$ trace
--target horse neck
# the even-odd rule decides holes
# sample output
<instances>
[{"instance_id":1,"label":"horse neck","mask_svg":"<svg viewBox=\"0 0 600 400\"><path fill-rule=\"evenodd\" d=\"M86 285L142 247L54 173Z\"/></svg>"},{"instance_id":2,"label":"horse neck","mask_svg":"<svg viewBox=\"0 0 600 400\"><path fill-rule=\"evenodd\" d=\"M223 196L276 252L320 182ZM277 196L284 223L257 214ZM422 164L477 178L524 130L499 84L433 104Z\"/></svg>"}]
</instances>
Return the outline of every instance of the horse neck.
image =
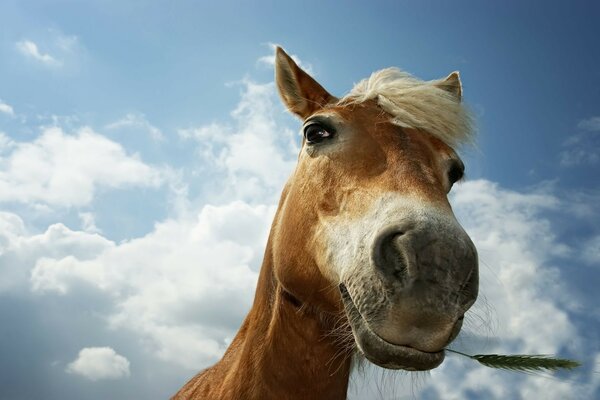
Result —
<instances>
[{"instance_id":1,"label":"horse neck","mask_svg":"<svg viewBox=\"0 0 600 400\"><path fill-rule=\"evenodd\" d=\"M332 328L327 318L307 307L301 306L284 292L275 278L269 241L260 274L253 306L221 361L211 368L201 373L184 387L175 398L234 399L346 399L350 367L350 358L328 333Z\"/></svg>"}]
</instances>

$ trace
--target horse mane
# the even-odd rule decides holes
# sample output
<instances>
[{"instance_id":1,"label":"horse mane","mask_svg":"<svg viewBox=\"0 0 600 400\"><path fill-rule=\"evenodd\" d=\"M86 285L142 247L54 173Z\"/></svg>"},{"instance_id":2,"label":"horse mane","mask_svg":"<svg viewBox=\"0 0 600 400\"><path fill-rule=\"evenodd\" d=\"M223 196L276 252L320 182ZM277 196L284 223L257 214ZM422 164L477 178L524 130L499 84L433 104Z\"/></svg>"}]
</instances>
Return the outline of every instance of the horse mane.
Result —
<instances>
[{"instance_id":1,"label":"horse mane","mask_svg":"<svg viewBox=\"0 0 600 400\"><path fill-rule=\"evenodd\" d=\"M428 132L455 149L459 145L472 143L474 136L473 120L468 110L461 102L459 97L445 89L444 79L425 81L419 79L397 68L387 68L375 72L368 78L357 83L350 92L339 101L340 105L344 104L361 103L375 98L380 107L392 116L391 123L402 127L419 129Z\"/></svg>"}]
</instances>

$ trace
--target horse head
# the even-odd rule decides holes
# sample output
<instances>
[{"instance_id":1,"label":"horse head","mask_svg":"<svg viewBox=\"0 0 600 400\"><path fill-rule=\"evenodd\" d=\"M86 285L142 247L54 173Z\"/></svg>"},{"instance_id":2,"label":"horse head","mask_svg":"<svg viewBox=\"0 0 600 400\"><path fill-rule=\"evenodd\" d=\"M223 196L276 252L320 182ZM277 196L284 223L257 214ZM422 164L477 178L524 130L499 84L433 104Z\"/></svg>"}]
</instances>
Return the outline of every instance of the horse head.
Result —
<instances>
[{"instance_id":1,"label":"horse head","mask_svg":"<svg viewBox=\"0 0 600 400\"><path fill-rule=\"evenodd\" d=\"M433 81L422 81L396 69L381 70L356 85L349 94L341 98L334 97L294 62L281 48L276 53L276 83L285 107L303 120L303 140L296 168L284 189L271 234L271 247L275 277L285 292L300 306L312 307L325 313L342 315L352 333L353 343L367 359L380 366L393 369L426 370L436 367L444 360L444 349L459 333L465 313L475 301L478 291L478 261L475 246L456 219L447 197L452 185L464 175L464 165L454 150L470 138L471 129L469 116L461 102L462 88L458 73Z\"/></svg>"}]
</instances>

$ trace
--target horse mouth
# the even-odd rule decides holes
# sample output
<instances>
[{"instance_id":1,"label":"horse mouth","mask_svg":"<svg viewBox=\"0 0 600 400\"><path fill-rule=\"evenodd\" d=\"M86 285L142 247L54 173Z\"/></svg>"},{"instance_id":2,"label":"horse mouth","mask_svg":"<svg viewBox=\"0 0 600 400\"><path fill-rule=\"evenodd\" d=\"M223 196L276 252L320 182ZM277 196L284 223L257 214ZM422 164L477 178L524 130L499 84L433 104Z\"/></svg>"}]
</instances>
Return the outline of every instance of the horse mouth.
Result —
<instances>
[{"instance_id":1,"label":"horse mouth","mask_svg":"<svg viewBox=\"0 0 600 400\"><path fill-rule=\"evenodd\" d=\"M341 284L339 286L345 310L347 314L354 337L360 352L371 362L381 367L391 369L401 369L411 371L423 371L435 368L443 362L445 355L444 350L433 352L425 352L412 347L390 343L379 336L370 328L367 322L362 316L355 305L345 285Z\"/></svg>"}]
</instances>

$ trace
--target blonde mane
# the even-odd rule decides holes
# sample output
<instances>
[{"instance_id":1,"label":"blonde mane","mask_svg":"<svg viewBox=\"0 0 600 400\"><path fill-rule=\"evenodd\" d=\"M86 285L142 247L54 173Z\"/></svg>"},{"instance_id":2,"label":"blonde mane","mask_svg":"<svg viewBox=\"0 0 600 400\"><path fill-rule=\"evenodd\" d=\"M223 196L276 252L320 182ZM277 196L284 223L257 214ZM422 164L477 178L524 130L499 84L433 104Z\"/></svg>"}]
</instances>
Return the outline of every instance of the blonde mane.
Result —
<instances>
[{"instance_id":1,"label":"blonde mane","mask_svg":"<svg viewBox=\"0 0 600 400\"><path fill-rule=\"evenodd\" d=\"M460 101L459 97L447 89L448 85L444 79L428 81L422 81L405 72L395 68L387 68L373 73L370 77L359 82L350 92L339 101L340 104L359 103L375 98L380 107L392 116L391 122L398 126L423 130L435 136L450 146L455 148L460 145L472 142L474 134L473 121L467 109Z\"/></svg>"}]
</instances>

